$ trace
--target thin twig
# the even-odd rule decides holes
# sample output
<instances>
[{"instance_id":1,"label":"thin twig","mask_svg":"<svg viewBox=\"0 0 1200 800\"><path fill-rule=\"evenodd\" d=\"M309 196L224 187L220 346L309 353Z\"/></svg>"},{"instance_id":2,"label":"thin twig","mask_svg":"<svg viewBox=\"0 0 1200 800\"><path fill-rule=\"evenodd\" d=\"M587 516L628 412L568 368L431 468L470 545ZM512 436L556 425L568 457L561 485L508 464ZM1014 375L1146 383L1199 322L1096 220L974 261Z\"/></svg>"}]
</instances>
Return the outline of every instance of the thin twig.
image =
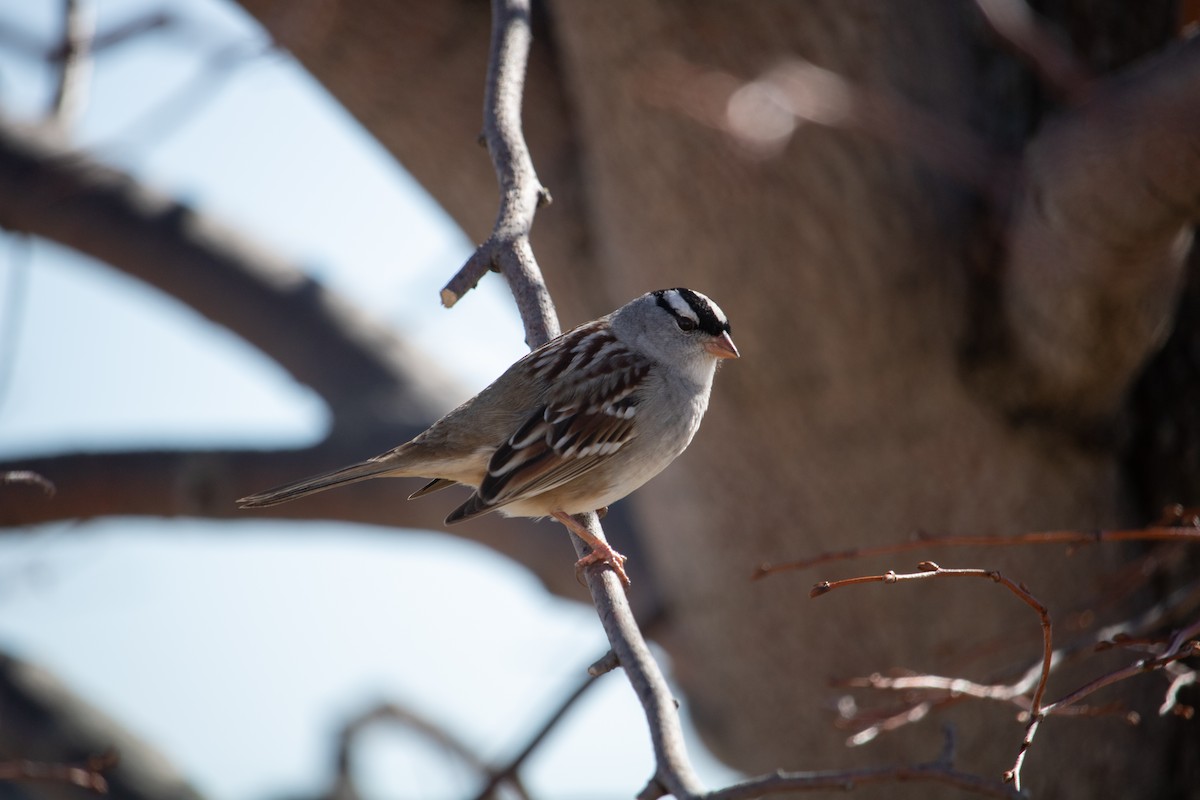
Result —
<instances>
[{"instance_id":1,"label":"thin twig","mask_svg":"<svg viewBox=\"0 0 1200 800\"><path fill-rule=\"evenodd\" d=\"M1051 544L1084 545L1107 542L1150 541L1181 541L1200 542L1200 528L1193 526L1160 526L1136 529L1084 531L1066 530L983 536L963 535L933 536L918 532L918 538L903 542L894 542L882 545L827 552L806 559L780 564L764 563L757 567L751 577L755 580L785 572L802 570L831 562L894 554L934 547L1008 547L1025 544Z\"/></svg>"},{"instance_id":2,"label":"thin twig","mask_svg":"<svg viewBox=\"0 0 1200 800\"><path fill-rule=\"evenodd\" d=\"M509 782L518 786L518 772L523 765L565 715L589 689L597 683L598 675L589 674L587 678L561 702L559 706L542 725L522 750L505 765L492 770L489 779L476 795L474 800L487 800L502 783Z\"/></svg>"},{"instance_id":3,"label":"thin twig","mask_svg":"<svg viewBox=\"0 0 1200 800\"><path fill-rule=\"evenodd\" d=\"M1015 788L975 775L956 770L953 766L954 744L951 732L947 729L944 750L935 760L913 765L899 765L840 771L786 772L780 771L770 775L756 777L705 795L703 800L748 800L775 793L828 790L849 791L871 784L906 782L924 782L944 784L977 794L1006 798L1023 797Z\"/></svg>"},{"instance_id":4,"label":"thin twig","mask_svg":"<svg viewBox=\"0 0 1200 800\"><path fill-rule=\"evenodd\" d=\"M491 236L481 245L441 292L442 303L450 308L490 270L498 270L507 278L525 326L526 342L533 349L560 333L556 312L533 254L528 238L537 208L550 202L549 192L539 183L524 136L521 121L521 106L525 75L531 41L530 13L528 0L493 0L493 26L485 98L483 137L494 165L500 190L499 211Z\"/></svg>"},{"instance_id":5,"label":"thin twig","mask_svg":"<svg viewBox=\"0 0 1200 800\"><path fill-rule=\"evenodd\" d=\"M1035 733L1048 708L1042 708L1042 702L1053 664L1052 625L1047 608L1026 589L994 570L974 569L944 569L931 561L923 561L918 566L919 572L899 574L892 571L879 575L862 576L835 581L823 581L815 585L810 592L810 597L817 597L839 588L871 582L896 583L904 581L932 579L942 577L968 577L989 579L1003 586L1038 613L1041 622L1043 637L1043 653L1041 669L1030 704L1031 723L1028 727L1013 768L1005 774L1006 781L1011 781L1015 789L1020 790L1020 772L1026 752L1031 744Z\"/></svg>"},{"instance_id":6,"label":"thin twig","mask_svg":"<svg viewBox=\"0 0 1200 800\"><path fill-rule=\"evenodd\" d=\"M337 784L336 796L359 796L354 787L353 766L353 755L358 739L365 730L384 722L399 724L430 740L453 755L481 776L490 776L490 771L485 761L442 726L411 710L392 703L384 703L356 716L344 725L338 739L336 780ZM515 781L505 778L494 783L508 782L521 798L528 800L528 796Z\"/></svg>"}]
</instances>

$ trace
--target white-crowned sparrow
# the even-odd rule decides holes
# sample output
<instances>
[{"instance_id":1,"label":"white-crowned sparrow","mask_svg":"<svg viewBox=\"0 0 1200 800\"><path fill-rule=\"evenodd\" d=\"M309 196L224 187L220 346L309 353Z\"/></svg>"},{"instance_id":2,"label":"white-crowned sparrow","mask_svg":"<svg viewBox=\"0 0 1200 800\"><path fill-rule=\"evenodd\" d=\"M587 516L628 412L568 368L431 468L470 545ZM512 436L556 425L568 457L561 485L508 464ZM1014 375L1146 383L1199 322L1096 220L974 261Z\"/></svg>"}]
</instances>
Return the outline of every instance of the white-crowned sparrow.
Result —
<instances>
[{"instance_id":1,"label":"white-crowned sparrow","mask_svg":"<svg viewBox=\"0 0 1200 800\"><path fill-rule=\"evenodd\" d=\"M475 488L474 493L445 519L448 525L496 510L508 516L553 517L587 542L593 550L576 564L580 568L599 561L610 564L625 584L624 557L569 516L603 508L631 493L670 464L689 445L705 413L718 360L739 357L721 308L703 295L683 287L649 292L604 317L571 330L520 359L489 386L410 441L364 462L240 499L243 508L272 506L336 486L376 477L422 477L434 479L409 499L458 483Z\"/></svg>"}]
</instances>

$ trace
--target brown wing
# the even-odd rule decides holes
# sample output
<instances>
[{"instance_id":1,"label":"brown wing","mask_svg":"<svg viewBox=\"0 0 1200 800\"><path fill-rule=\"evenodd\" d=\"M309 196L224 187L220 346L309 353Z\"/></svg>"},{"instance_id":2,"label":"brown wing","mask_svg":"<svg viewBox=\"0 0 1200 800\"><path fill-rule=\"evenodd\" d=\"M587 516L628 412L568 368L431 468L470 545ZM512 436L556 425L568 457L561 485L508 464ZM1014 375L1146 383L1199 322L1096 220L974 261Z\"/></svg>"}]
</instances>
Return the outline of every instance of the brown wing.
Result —
<instances>
[{"instance_id":1,"label":"brown wing","mask_svg":"<svg viewBox=\"0 0 1200 800\"><path fill-rule=\"evenodd\" d=\"M546 404L536 409L490 458L486 475L476 493L447 519L448 524L492 511L514 500L531 497L555 489L589 471L619 451L633 436L640 389L651 364L608 339L602 346L583 340L576 349L565 353L560 366L570 365L573 382L553 390ZM586 359L571 358L571 352L586 355Z\"/></svg>"}]
</instances>

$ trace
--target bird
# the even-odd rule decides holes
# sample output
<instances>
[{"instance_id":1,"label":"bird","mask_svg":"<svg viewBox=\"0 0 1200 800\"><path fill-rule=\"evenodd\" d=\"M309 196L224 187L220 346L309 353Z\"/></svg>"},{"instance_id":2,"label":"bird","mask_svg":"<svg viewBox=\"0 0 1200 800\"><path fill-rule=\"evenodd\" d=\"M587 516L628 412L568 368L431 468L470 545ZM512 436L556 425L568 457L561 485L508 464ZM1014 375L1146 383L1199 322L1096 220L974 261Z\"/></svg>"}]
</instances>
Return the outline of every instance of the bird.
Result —
<instances>
[{"instance_id":1,"label":"bird","mask_svg":"<svg viewBox=\"0 0 1200 800\"><path fill-rule=\"evenodd\" d=\"M682 287L649 292L604 316L563 333L516 361L494 382L409 441L365 461L238 499L239 508L269 507L336 487L378 477L415 477L432 479L408 499L424 496L458 483L472 488L472 494L445 518L447 526L495 511L513 517L554 518L586 542L591 551L576 562L577 573L595 563L609 564L626 588L631 584L624 567L626 558L571 515L602 510L639 488L673 462L690 444L707 409L715 372L720 361L739 357L727 318L718 305L702 293Z\"/></svg>"}]
</instances>

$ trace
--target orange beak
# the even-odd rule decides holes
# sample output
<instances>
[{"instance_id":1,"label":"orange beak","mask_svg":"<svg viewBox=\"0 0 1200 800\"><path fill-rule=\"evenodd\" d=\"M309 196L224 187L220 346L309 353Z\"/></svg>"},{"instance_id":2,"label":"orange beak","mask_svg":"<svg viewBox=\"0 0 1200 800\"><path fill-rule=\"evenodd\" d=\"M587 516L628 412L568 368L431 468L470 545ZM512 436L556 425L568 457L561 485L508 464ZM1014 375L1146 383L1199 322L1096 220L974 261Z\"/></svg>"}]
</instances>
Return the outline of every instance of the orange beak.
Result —
<instances>
[{"instance_id":1,"label":"orange beak","mask_svg":"<svg viewBox=\"0 0 1200 800\"><path fill-rule=\"evenodd\" d=\"M704 345L705 350L713 356L719 359L736 358L741 357L731 337L728 332L723 332L720 337L711 340Z\"/></svg>"}]
</instances>

